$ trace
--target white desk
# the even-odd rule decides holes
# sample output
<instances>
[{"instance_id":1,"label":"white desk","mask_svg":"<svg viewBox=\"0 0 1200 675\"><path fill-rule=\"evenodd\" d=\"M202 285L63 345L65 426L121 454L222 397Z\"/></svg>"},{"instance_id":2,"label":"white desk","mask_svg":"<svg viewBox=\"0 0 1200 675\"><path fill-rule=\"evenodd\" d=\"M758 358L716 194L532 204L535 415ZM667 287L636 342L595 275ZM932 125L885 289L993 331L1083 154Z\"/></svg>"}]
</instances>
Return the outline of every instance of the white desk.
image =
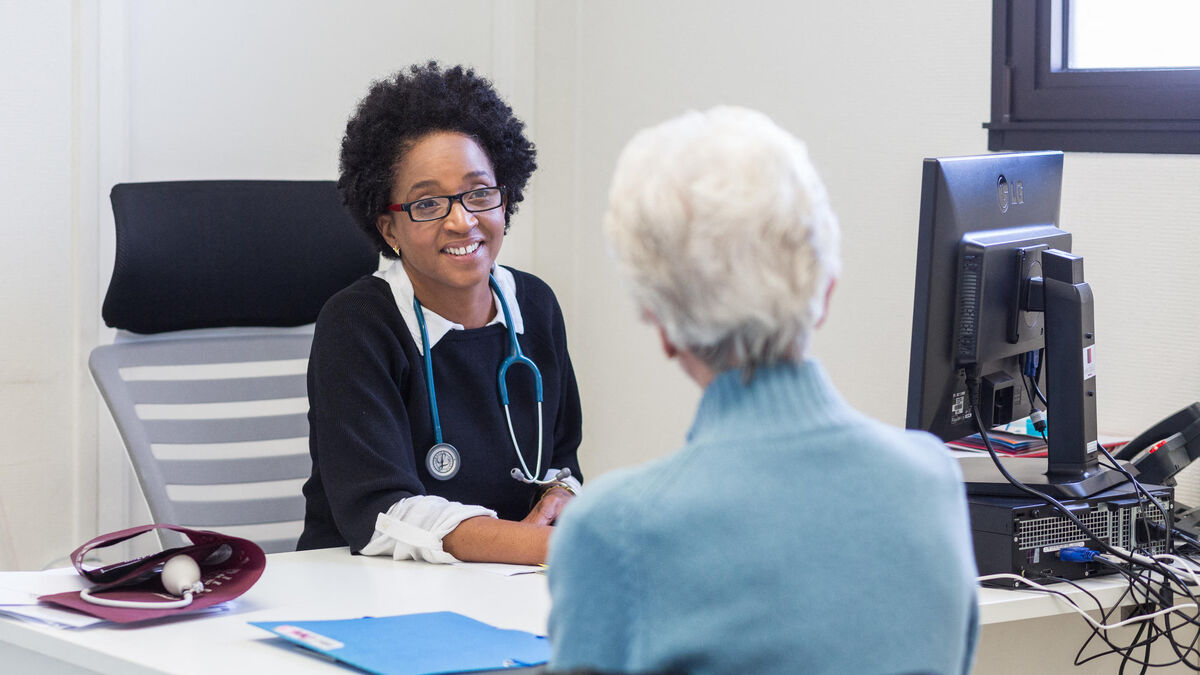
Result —
<instances>
[{"instance_id":1,"label":"white desk","mask_svg":"<svg viewBox=\"0 0 1200 675\"><path fill-rule=\"evenodd\" d=\"M99 672L128 675L165 673L207 675L234 673L346 673L351 671L290 647L264 630L246 624L251 621L338 619L451 610L496 626L544 634L550 604L545 577L539 573L506 577L462 567L393 561L389 558L352 556L344 548L269 555L265 573L249 591L235 601L237 607L231 612L175 620L147 627L119 627L108 624L77 630L62 630L0 617L0 673L26 674Z\"/></svg>"},{"instance_id":2,"label":"white desk","mask_svg":"<svg viewBox=\"0 0 1200 675\"><path fill-rule=\"evenodd\" d=\"M324 673L351 672L341 667L297 651L247 621L334 619L451 610L497 626L544 634L550 603L544 575L505 577L468 568L353 556L345 548L270 555L264 575L252 589L238 599L235 611L139 627L100 626L79 630L60 630L0 617L0 671L7 673L69 673L94 672L127 674ZM1068 673L1072 675L1115 672L1117 660L1110 656L1079 669L1070 665L1087 632L1083 620L1050 596L1033 592L980 589L982 629L975 673ZM1108 604L1120 596L1121 585L1112 577L1086 581L1086 586ZM1155 672L1190 672L1179 667ZM1165 654L1160 644L1155 653Z\"/></svg>"}]
</instances>

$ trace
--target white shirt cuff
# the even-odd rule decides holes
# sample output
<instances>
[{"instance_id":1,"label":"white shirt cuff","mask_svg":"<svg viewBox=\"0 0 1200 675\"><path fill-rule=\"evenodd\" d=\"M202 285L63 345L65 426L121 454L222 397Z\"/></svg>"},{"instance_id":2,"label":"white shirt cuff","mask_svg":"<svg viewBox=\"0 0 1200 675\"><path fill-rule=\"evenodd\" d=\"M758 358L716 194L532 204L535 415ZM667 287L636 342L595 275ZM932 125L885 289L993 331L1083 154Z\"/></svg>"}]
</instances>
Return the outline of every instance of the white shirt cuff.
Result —
<instances>
[{"instance_id":1,"label":"white shirt cuff","mask_svg":"<svg viewBox=\"0 0 1200 675\"><path fill-rule=\"evenodd\" d=\"M432 495L421 495L404 499L396 503L385 513L378 514L374 534L371 541L359 552L364 555L390 555L396 560L412 559L436 563L452 563L458 560L442 549L442 539L466 519L479 516L497 517L495 511L476 505L467 505Z\"/></svg>"}]
</instances>

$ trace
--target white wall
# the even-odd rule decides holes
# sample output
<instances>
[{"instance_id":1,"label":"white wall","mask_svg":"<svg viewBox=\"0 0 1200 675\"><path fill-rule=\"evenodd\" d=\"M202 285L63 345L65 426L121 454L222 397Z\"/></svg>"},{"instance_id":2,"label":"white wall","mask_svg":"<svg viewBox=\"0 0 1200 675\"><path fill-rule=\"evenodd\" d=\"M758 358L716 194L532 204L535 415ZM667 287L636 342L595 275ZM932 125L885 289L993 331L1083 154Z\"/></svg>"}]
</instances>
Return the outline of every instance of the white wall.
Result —
<instances>
[{"instance_id":1,"label":"white wall","mask_svg":"<svg viewBox=\"0 0 1200 675\"><path fill-rule=\"evenodd\" d=\"M111 185L118 181L196 178L334 178L339 138L346 118L370 80L426 57L471 64L490 76L530 126L541 165L502 257L551 281L563 304L585 409L584 469L590 476L668 452L681 442L699 393L661 353L618 282L598 230L612 165L622 144L638 129L686 109L730 102L760 108L807 141L843 223L844 274L814 349L853 404L895 425L904 417L920 166L923 157L985 152L989 101L990 2L842 3L529 0L390 1L178 0L0 0L0 203L3 207L4 328L0 333L0 400L8 437L0 447L0 567L37 567L68 552L96 531L116 529L144 517L129 488L129 471L106 413L99 408L84 366L88 350L112 337L97 315L112 262ZM1069 154L1062 214L1096 292L1102 428L1130 434L1200 396L1199 287L1200 238L1192 233L1200 213L1200 157Z\"/></svg>"},{"instance_id":2,"label":"white wall","mask_svg":"<svg viewBox=\"0 0 1200 675\"><path fill-rule=\"evenodd\" d=\"M597 226L606 200L609 172L621 147L637 129L688 109L725 103L758 107L806 141L824 177L843 228L844 269L826 325L819 334L814 349L853 403L893 423L902 424L905 404L921 160L926 156L985 152L986 136L980 125L989 110L990 3L804 3L697 0L646 3L627 1L553 3L553 15L538 25L539 62L560 63L552 79L539 71L539 102L541 118L563 118L563 124L542 125L541 146L553 148L555 164L543 162L543 175L566 174L572 182L571 198L540 206L538 260L561 293L570 293L572 350L582 379L590 466L602 470L660 454L679 444L698 394L662 356L649 328L638 324L608 258ZM555 240L559 222L571 224L566 236ZM571 103L560 103L557 92L568 90Z\"/></svg>"},{"instance_id":3,"label":"white wall","mask_svg":"<svg viewBox=\"0 0 1200 675\"><path fill-rule=\"evenodd\" d=\"M609 173L621 146L636 130L682 111L726 102L759 108L805 140L827 183L842 225L844 268L826 324L819 333L814 349L852 404L890 423L904 424L921 165L924 157L985 153L990 100L991 3L944 0L912 4L888 2L822 3L616 0L607 2L549 2L539 5L538 62L538 103L541 125L543 187L553 179L554 193L540 192L537 263L567 302L570 336L586 409L586 465L594 473L661 454L680 444L698 394L661 355L650 329L638 324L604 249L598 225L606 199ZM1200 304L1194 297L1200 286L1200 156L1071 154L1066 157L1062 217L1096 294L1100 426L1106 434L1131 435L1200 397Z\"/></svg>"},{"instance_id":4,"label":"white wall","mask_svg":"<svg viewBox=\"0 0 1200 675\"><path fill-rule=\"evenodd\" d=\"M69 2L20 3L9 0L0 3L0 199L0 254L2 314L0 321L0 412L4 421L4 438L0 445L0 567L25 567L70 552L62 549L80 537L79 518L83 503L94 502L95 493L80 474L89 467L78 459L80 414L77 308L81 282L74 264L79 252L76 174L74 168L72 14Z\"/></svg>"}]
</instances>

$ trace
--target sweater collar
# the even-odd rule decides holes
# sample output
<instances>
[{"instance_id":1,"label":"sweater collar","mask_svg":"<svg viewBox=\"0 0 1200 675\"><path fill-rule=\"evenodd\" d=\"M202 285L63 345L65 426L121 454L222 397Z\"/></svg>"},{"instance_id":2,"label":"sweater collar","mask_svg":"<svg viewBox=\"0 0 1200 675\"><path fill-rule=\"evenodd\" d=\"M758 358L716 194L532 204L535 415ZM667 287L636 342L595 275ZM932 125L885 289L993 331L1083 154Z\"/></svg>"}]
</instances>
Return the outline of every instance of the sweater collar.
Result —
<instances>
[{"instance_id":1,"label":"sweater collar","mask_svg":"<svg viewBox=\"0 0 1200 675\"><path fill-rule=\"evenodd\" d=\"M373 274L388 283L399 311L411 335L419 353L424 353L420 330L413 305L414 291L411 282L401 262L397 260L389 267ZM491 272L500 288L509 307L512 318L514 331L518 334L523 334L523 320L519 304L516 298L514 276L510 270L494 263ZM430 348L434 346L447 334L452 330L465 330L464 325L446 319L422 305L422 311L425 319ZM496 308L496 317L486 325L500 324L505 325L504 314L494 291L492 291L493 301Z\"/></svg>"},{"instance_id":2,"label":"sweater collar","mask_svg":"<svg viewBox=\"0 0 1200 675\"><path fill-rule=\"evenodd\" d=\"M822 366L815 359L809 358L803 361L777 364L756 369L750 382L745 382L742 369L727 370L717 375L704 391L688 436L689 442L723 429L727 431L726 419L732 415L750 414L755 419L789 419L804 427L818 425L849 410L848 405L829 379Z\"/></svg>"}]
</instances>

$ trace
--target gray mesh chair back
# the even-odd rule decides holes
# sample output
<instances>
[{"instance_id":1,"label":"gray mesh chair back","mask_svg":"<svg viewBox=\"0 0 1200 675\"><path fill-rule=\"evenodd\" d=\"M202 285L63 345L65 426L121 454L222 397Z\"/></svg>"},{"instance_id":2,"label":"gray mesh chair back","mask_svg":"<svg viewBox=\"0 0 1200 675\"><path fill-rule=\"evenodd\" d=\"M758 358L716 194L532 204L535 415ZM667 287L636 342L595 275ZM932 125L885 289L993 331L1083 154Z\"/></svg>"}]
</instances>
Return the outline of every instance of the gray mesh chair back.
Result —
<instances>
[{"instance_id":1,"label":"gray mesh chair back","mask_svg":"<svg viewBox=\"0 0 1200 675\"><path fill-rule=\"evenodd\" d=\"M304 501L299 488L309 475L306 372L315 318L328 296L377 267L378 255L341 207L334 184L327 181L191 181L119 184L111 192L118 240L114 272L102 309L106 324L120 329L115 343L95 348L88 366L122 437L154 521L219 531L255 541L267 552L293 550L303 525ZM175 533L160 531L167 546L184 541Z\"/></svg>"},{"instance_id":2,"label":"gray mesh chair back","mask_svg":"<svg viewBox=\"0 0 1200 675\"><path fill-rule=\"evenodd\" d=\"M125 341L96 348L88 360L93 376L116 422L155 521L223 532L255 541L267 552L293 550L301 530L305 504L299 488L310 472L305 371L312 334L257 334L245 327L223 335Z\"/></svg>"}]
</instances>

